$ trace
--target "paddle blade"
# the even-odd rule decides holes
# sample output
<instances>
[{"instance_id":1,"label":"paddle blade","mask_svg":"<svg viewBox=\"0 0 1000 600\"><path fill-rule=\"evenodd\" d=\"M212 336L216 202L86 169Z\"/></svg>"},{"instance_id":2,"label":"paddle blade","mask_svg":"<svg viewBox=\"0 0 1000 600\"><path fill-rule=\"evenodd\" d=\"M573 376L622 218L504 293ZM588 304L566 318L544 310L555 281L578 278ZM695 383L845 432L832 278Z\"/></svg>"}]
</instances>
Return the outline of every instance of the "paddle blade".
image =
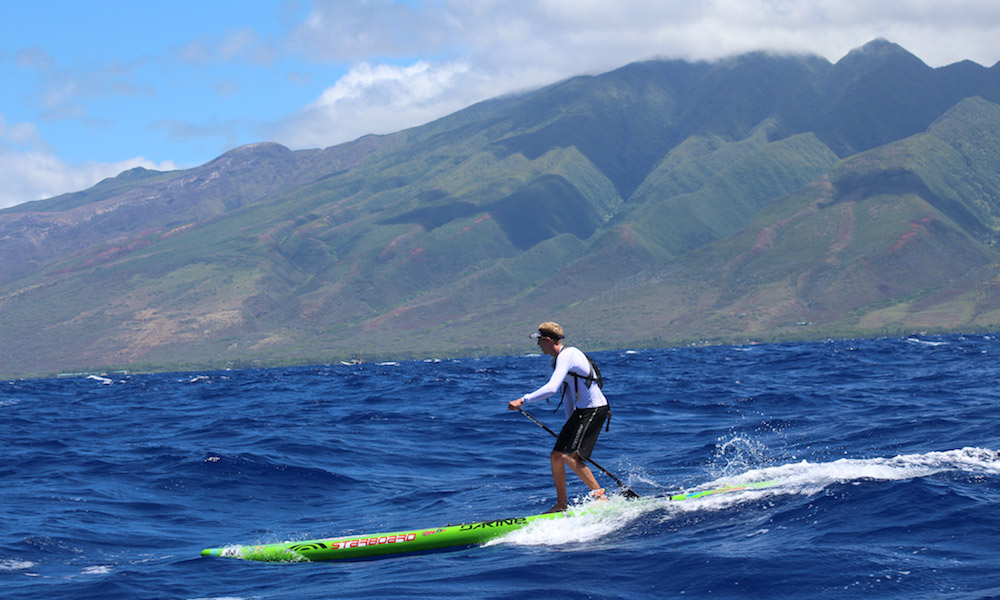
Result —
<instances>
[{"instance_id":1,"label":"paddle blade","mask_svg":"<svg viewBox=\"0 0 1000 600\"><path fill-rule=\"evenodd\" d=\"M638 493L635 492L629 488L622 488L622 492L625 497L629 499L636 499L640 497Z\"/></svg>"}]
</instances>

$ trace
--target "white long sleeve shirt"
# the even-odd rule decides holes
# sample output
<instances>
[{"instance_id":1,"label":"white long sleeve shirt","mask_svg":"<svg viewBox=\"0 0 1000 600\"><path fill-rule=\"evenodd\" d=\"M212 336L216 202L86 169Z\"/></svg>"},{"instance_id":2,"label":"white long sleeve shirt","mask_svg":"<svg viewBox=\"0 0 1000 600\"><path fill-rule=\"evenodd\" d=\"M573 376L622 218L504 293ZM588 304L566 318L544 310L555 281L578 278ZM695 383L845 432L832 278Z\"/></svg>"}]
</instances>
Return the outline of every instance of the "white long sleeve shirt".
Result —
<instances>
[{"instance_id":1,"label":"white long sleeve shirt","mask_svg":"<svg viewBox=\"0 0 1000 600\"><path fill-rule=\"evenodd\" d=\"M568 418L576 408L592 408L607 405L607 400L599 386L595 382L588 387L585 379L590 373L590 363L584 353L575 347L564 347L556 358L553 372L548 382L540 388L523 396L525 404L550 397L556 394L562 394L563 405ZM571 373L578 374L580 378L574 377Z\"/></svg>"}]
</instances>

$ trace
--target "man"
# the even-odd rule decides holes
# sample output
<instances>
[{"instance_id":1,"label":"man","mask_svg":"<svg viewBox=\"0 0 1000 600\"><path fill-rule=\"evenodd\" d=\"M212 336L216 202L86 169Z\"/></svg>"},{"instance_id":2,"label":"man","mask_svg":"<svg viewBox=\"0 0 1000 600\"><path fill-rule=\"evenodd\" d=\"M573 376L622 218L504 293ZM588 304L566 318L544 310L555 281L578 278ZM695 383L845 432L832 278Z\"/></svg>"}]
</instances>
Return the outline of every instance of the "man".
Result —
<instances>
[{"instance_id":1,"label":"man","mask_svg":"<svg viewBox=\"0 0 1000 600\"><path fill-rule=\"evenodd\" d=\"M530 337L537 340L537 344L543 353L554 357L552 376L544 386L509 403L509 410L518 410L525 404L550 397L561 392L561 402L568 418L559 435L550 457L552 474L557 493L557 502L548 512L565 511L568 506L565 466L569 466L592 491L592 495L597 498L604 498L604 491L585 462L590 456L602 426L609 414L608 402L598 385L590 378L591 364L585 353L574 347L564 347L563 327L553 322L544 322Z\"/></svg>"}]
</instances>

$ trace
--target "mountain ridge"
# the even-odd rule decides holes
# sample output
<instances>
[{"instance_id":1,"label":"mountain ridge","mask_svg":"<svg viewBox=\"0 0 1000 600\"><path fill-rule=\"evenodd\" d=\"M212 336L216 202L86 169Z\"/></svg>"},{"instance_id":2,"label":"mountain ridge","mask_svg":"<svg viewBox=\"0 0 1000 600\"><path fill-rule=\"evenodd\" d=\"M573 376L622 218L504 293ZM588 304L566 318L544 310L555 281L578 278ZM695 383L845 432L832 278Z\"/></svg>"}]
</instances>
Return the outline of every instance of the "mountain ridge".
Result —
<instances>
[{"instance_id":1,"label":"mountain ridge","mask_svg":"<svg viewBox=\"0 0 1000 600\"><path fill-rule=\"evenodd\" d=\"M81 192L0 211L0 336L25 343L0 347L0 373L25 374L125 365L138 369L327 361L356 355L408 357L524 351L523 333L549 317L561 321L579 342L602 347L880 334L934 326L950 329L995 327L998 213L1000 137L1000 70L965 62L933 70L897 44L877 39L834 63L820 57L753 53L712 62L645 61L602 74L571 78L536 91L489 100L419 127L318 150L293 151L271 142L244 146L192 170L162 173L134 169Z\"/></svg>"}]
</instances>

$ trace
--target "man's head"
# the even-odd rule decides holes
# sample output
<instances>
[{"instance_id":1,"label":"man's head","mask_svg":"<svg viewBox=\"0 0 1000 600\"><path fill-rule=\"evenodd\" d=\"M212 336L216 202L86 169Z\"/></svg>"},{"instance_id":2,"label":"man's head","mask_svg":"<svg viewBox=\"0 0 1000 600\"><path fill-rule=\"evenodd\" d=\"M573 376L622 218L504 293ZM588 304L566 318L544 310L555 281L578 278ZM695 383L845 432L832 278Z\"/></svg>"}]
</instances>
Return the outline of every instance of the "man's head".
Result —
<instances>
[{"instance_id":1,"label":"man's head","mask_svg":"<svg viewBox=\"0 0 1000 600\"><path fill-rule=\"evenodd\" d=\"M564 336L562 327L558 323L552 322L545 322L538 325L538 330L530 335L531 339L536 339L540 337L545 337L551 340L556 341L562 340Z\"/></svg>"},{"instance_id":2,"label":"man's head","mask_svg":"<svg viewBox=\"0 0 1000 600\"><path fill-rule=\"evenodd\" d=\"M563 337L563 330L561 326L554 322L545 322L539 325L538 330L530 335L531 338L537 340L540 348L547 354L556 354L561 346Z\"/></svg>"}]
</instances>

